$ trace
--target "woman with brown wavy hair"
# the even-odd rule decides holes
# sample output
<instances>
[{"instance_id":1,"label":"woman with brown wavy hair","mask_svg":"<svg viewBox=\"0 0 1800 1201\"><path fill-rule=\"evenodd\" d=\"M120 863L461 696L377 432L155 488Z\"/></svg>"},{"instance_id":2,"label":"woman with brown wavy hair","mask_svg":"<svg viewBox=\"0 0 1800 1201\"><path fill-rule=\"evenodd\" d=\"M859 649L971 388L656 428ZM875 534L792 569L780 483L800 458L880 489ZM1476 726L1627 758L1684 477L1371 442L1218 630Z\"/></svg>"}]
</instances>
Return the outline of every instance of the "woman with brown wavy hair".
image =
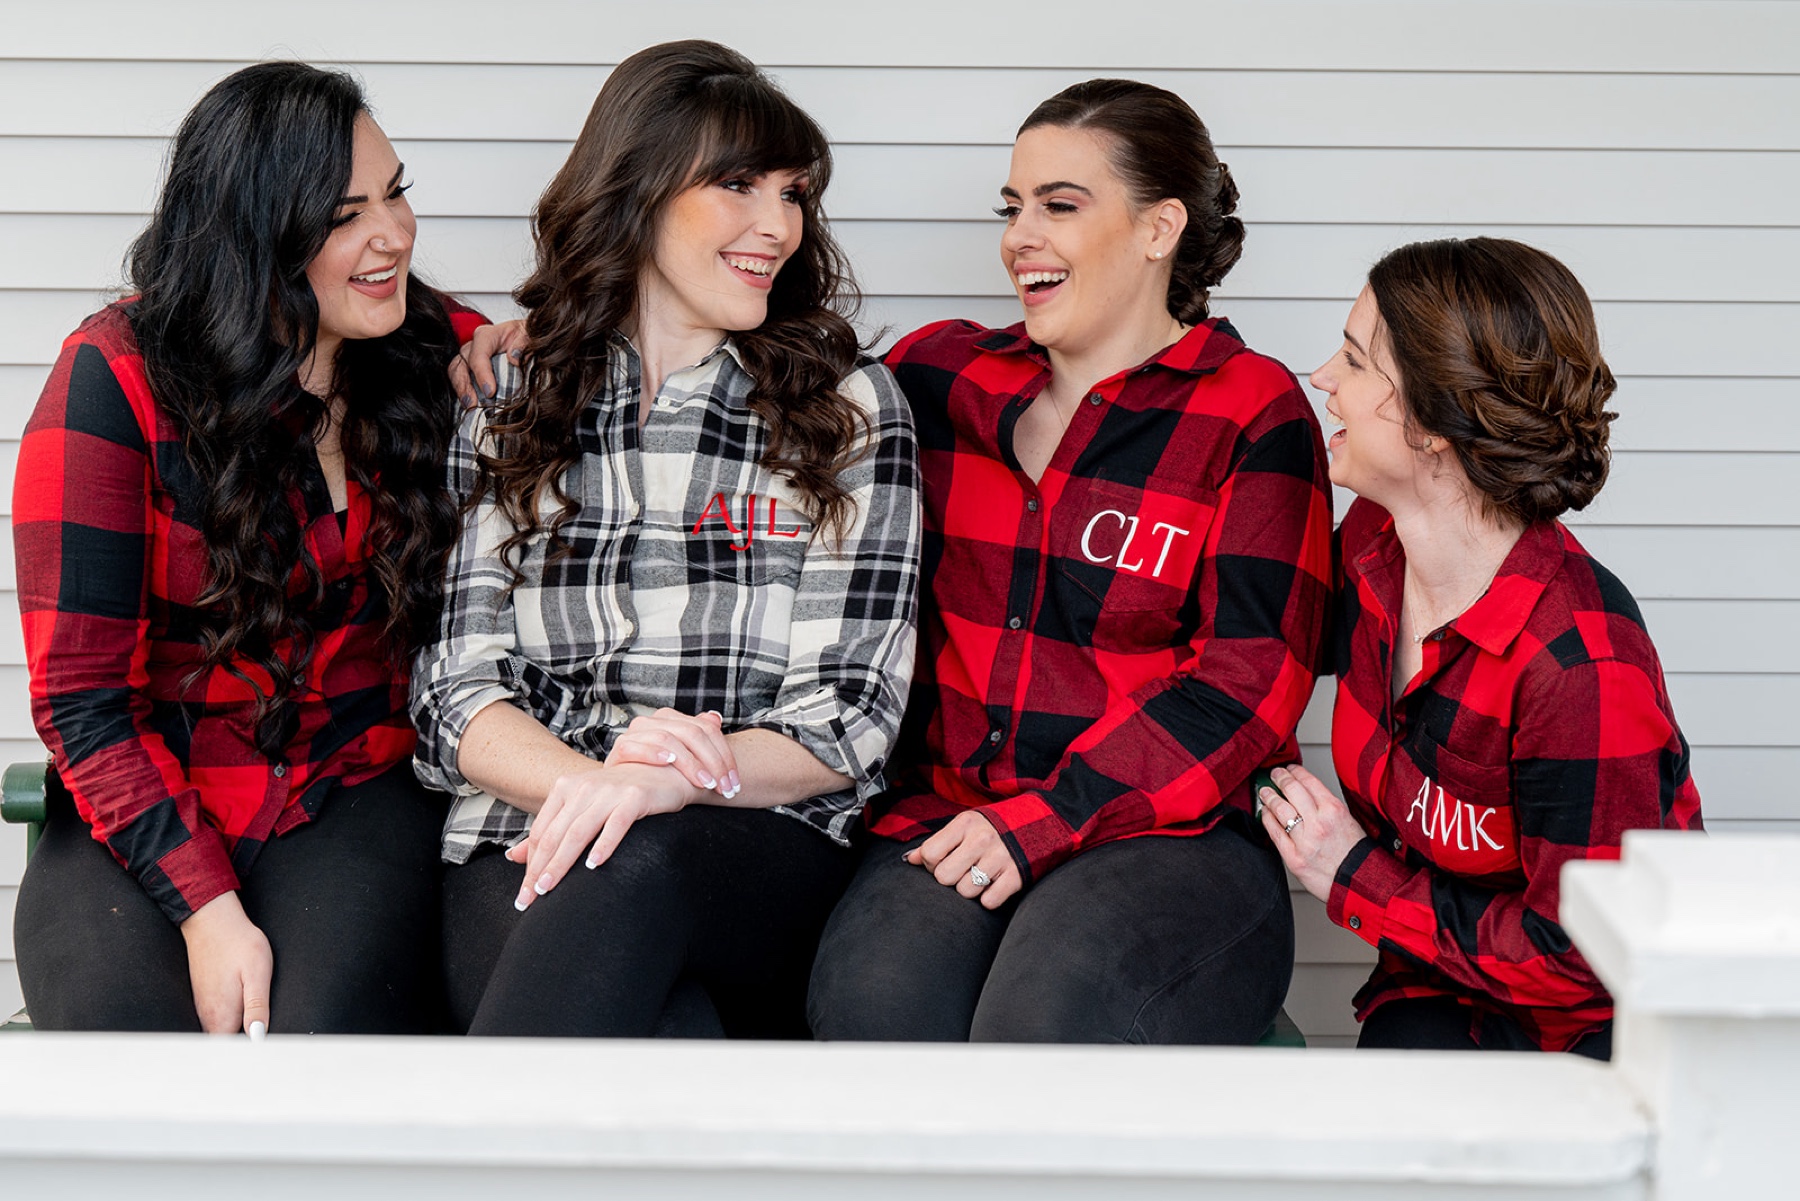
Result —
<instances>
[{"instance_id":1,"label":"woman with brown wavy hair","mask_svg":"<svg viewBox=\"0 0 1800 1201\"><path fill-rule=\"evenodd\" d=\"M444 804L412 779L406 676L414 648L435 626L444 557L458 526L441 468L458 409L438 366L470 319L411 271L415 226L402 165L350 76L294 62L268 62L237 71L210 89L180 125L155 213L130 254L134 295L89 318L66 342L21 442L12 521L35 721L53 757L46 833L22 881L14 929L22 986L35 1023L42 1028L403 1033L436 1023L437 842Z\"/></svg>"},{"instance_id":2,"label":"woman with brown wavy hair","mask_svg":"<svg viewBox=\"0 0 1800 1201\"><path fill-rule=\"evenodd\" d=\"M1276 789L1262 789L1262 820L1291 870L1337 921L1379 949L1377 969L1356 999L1362 1046L1568 1051L1608 1059L1613 1002L1558 923L1559 871L1569 860L1615 857L1627 828L1700 829L1700 803L1654 649L1625 585L1589 556L1558 515L1588 505L1606 480L1613 377L1602 356L1592 306L1577 279L1552 256L1513 241L1479 238L1404 245L1377 262L1349 316L1340 350L1311 376L1341 428L1330 438L1331 480L1360 495L1341 525L1334 761L1348 805L1302 767L1277 768Z\"/></svg>"},{"instance_id":3,"label":"woman with brown wavy hair","mask_svg":"<svg viewBox=\"0 0 1800 1201\"><path fill-rule=\"evenodd\" d=\"M905 407L886 369L863 357L841 306L855 291L819 204L830 170L829 146L816 124L741 55L711 42L657 45L625 59L606 80L571 154L535 210L537 267L515 294L527 313L519 368L502 363L498 399L468 414L451 451L450 482L469 502L438 640L420 655L414 698L421 777L459 795L446 828L445 947L453 1017L473 1034L640 1035L652 1033L804 1034L802 995L818 932L854 866L848 842L865 798L880 790L910 679L918 545L915 453Z\"/></svg>"}]
</instances>

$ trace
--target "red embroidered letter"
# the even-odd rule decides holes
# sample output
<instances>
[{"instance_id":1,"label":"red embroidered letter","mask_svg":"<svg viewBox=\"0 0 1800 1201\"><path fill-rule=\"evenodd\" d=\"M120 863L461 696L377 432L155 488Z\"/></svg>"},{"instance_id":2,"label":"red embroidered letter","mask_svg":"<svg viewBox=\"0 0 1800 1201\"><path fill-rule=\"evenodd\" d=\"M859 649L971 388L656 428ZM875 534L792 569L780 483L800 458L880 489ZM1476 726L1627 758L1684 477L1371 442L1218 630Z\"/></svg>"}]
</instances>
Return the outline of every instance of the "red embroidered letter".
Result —
<instances>
[{"instance_id":1,"label":"red embroidered letter","mask_svg":"<svg viewBox=\"0 0 1800 1201\"><path fill-rule=\"evenodd\" d=\"M772 496L768 498L768 515L766 533L770 536L789 538L798 537L802 530L797 526L792 529L785 530L776 528L776 498Z\"/></svg>"}]
</instances>

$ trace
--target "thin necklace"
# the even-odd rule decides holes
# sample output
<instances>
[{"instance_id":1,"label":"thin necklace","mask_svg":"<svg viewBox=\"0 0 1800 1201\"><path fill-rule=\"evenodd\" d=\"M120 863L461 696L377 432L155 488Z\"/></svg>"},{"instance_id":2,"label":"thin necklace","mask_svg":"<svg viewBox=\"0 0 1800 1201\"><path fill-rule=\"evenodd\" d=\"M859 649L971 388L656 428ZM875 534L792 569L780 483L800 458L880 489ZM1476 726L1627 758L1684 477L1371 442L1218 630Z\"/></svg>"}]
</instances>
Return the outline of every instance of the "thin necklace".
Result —
<instances>
[{"instance_id":1,"label":"thin necklace","mask_svg":"<svg viewBox=\"0 0 1800 1201\"><path fill-rule=\"evenodd\" d=\"M1469 596L1467 600L1450 615L1419 633L1409 635L1416 646L1421 644L1432 632L1460 616L1488 590L1505 560L1498 564L1475 592ZM1410 611L1407 616L1416 620Z\"/></svg>"}]
</instances>

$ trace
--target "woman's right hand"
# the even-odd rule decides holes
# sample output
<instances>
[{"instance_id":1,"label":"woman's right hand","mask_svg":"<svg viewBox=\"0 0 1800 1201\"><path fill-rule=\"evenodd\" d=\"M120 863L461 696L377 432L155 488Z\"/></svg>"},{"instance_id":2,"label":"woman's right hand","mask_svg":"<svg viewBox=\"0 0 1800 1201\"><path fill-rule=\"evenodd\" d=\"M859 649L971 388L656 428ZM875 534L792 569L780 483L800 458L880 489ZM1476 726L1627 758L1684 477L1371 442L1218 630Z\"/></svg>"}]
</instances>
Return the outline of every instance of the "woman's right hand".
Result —
<instances>
[{"instance_id":1,"label":"woman's right hand","mask_svg":"<svg viewBox=\"0 0 1800 1201\"><path fill-rule=\"evenodd\" d=\"M478 327L467 344L462 347L447 368L453 390L468 408L495 395L498 386L491 362L493 355L505 351L516 363L527 341L524 320L515 319Z\"/></svg>"},{"instance_id":2,"label":"woman's right hand","mask_svg":"<svg viewBox=\"0 0 1800 1201\"><path fill-rule=\"evenodd\" d=\"M665 708L635 718L616 740L606 760L608 764L635 763L654 766L672 766L698 788L717 792L725 801L734 798L741 788L735 756L723 730L721 714L713 710L692 716L671 708Z\"/></svg>"},{"instance_id":3,"label":"woman's right hand","mask_svg":"<svg viewBox=\"0 0 1800 1201\"><path fill-rule=\"evenodd\" d=\"M236 892L227 892L213 899L189 916L179 927L187 946L190 976L197 1011L203 1030L210 1034L234 1034L245 1030L255 1040L267 1032L270 1014L269 1002L274 959L267 937L248 917Z\"/></svg>"},{"instance_id":4,"label":"woman's right hand","mask_svg":"<svg viewBox=\"0 0 1800 1201\"><path fill-rule=\"evenodd\" d=\"M559 777L535 817L525 840L508 848L504 857L527 868L514 907L521 911L555 887L584 850L591 846L585 861L587 869L599 868L612 854L635 822L649 815L677 812L694 798L694 786L669 766L647 766L633 763L601 766Z\"/></svg>"}]
</instances>

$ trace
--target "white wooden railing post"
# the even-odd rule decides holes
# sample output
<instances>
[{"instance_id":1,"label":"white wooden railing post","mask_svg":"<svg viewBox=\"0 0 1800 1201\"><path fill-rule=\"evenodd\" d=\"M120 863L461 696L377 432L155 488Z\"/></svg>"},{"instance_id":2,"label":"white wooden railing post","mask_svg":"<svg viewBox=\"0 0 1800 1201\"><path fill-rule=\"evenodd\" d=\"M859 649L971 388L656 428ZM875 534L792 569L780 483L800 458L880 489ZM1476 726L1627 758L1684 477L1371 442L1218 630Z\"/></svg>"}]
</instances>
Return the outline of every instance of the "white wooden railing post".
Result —
<instances>
[{"instance_id":1,"label":"white wooden railing post","mask_svg":"<svg viewBox=\"0 0 1800 1201\"><path fill-rule=\"evenodd\" d=\"M1564 874L1562 922L1618 1001L1614 1065L1650 1112L1654 1131L1651 1174L1655 1201L1697 1201L1800 1196L1800 838L1782 835L1702 837L1669 831L1628 833L1621 862L1571 864Z\"/></svg>"}]
</instances>

